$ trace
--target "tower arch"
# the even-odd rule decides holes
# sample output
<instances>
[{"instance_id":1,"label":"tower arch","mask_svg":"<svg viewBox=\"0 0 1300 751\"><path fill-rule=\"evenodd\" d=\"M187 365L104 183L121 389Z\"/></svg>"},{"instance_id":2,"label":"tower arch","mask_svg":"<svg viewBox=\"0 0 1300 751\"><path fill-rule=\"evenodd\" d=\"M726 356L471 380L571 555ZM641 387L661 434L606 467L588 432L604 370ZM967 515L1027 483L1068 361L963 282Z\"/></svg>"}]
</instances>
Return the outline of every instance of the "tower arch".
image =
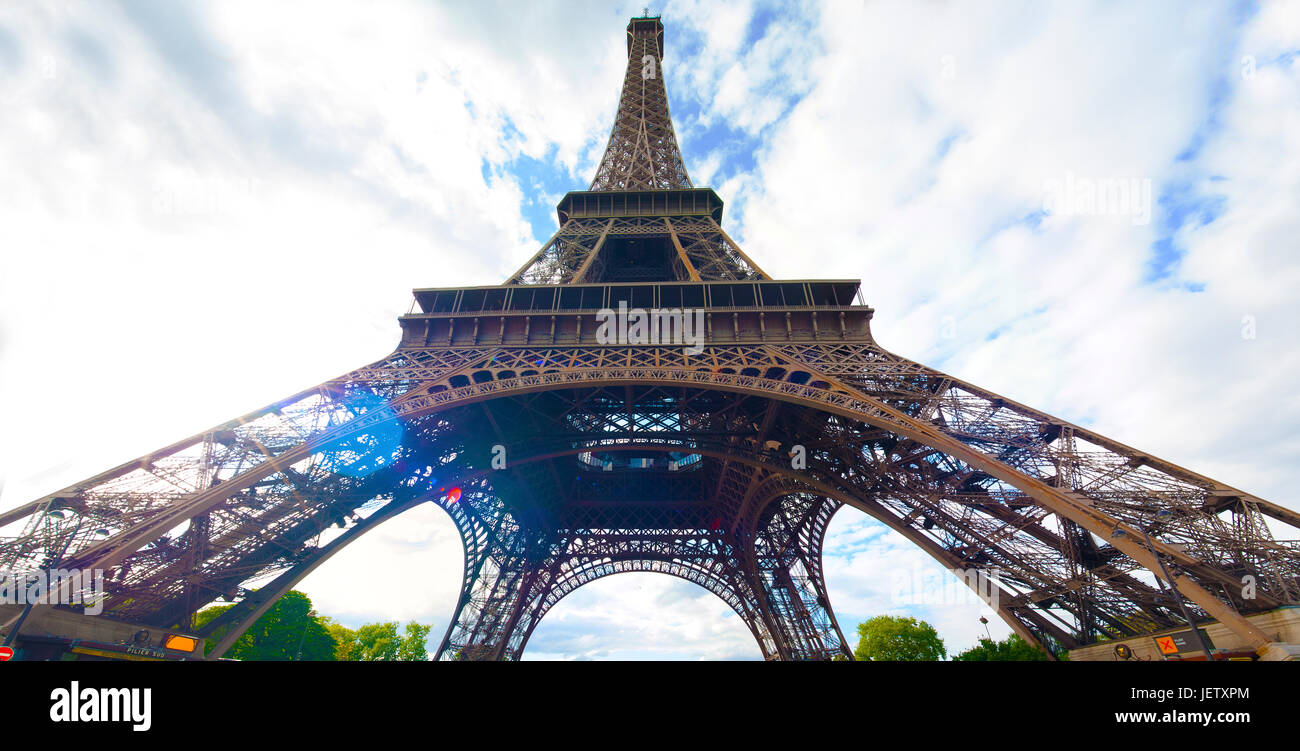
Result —
<instances>
[{"instance_id":1,"label":"tower arch","mask_svg":"<svg viewBox=\"0 0 1300 751\"><path fill-rule=\"evenodd\" d=\"M1004 575L997 611L1025 638L1066 648L1168 628L1180 618L1146 581L1160 580L1257 649L1271 640L1242 616L1300 602L1300 546L1275 539L1269 521L1300 527L1295 512L884 350L873 339L858 280L774 280L722 228L723 202L711 189L692 186L673 133L662 76L664 32L659 18L639 17L628 23L628 66L613 130L590 190L569 192L557 207L558 231L502 285L416 291L395 352L380 360L1 514L0 568L74 567L109 571L107 613L131 622L185 630L199 607L222 598L237 604L223 615L229 636L250 623L284 590L364 532L421 502L436 502L455 519L467 551L462 597L440 653L487 659L516 659L551 597L595 571L579 559L675 562L729 596L781 659L827 659L846 650L820 581L821 530L838 505L851 505L886 523L952 570L998 568ZM616 309L621 316L663 314L669 340L629 341L626 324L602 330L598 322ZM579 462L583 453L626 456L627 462ZM1237 586L1245 575L1259 582L1256 597L1244 598ZM276 578L256 591L244 587L254 576Z\"/></svg>"}]
</instances>

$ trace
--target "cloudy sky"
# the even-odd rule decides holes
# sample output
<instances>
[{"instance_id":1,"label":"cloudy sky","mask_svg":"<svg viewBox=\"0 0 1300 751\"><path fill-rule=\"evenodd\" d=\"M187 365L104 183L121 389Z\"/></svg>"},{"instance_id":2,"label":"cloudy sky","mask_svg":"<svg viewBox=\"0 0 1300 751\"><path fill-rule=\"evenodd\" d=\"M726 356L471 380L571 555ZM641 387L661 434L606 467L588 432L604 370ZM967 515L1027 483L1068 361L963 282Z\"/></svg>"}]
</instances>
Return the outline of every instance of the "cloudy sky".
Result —
<instances>
[{"instance_id":1,"label":"cloudy sky","mask_svg":"<svg viewBox=\"0 0 1300 751\"><path fill-rule=\"evenodd\" d=\"M679 140L695 185L712 185L727 202L726 227L773 277L860 278L883 346L1279 503L1300 508L1293 475L1300 462L1300 212L1300 3L830 3L674 2L655 6L667 25L666 79ZM497 284L553 232L558 197L588 184L610 128L625 61L623 27L641 3L93 3L17 1L0 4L0 488L0 507L10 507L388 354L413 287ZM536 631L525 658L757 658L760 652L737 617L705 590L663 575L635 574L601 579L562 601ZM426 507L361 539L302 584L320 611L347 623L414 618L445 630L461 575L461 552L449 520ZM834 519L825 559L832 600L845 631L875 613L908 613L931 621L954 652L983 634L976 604L907 604L900 591L942 589L937 565L883 527L848 509Z\"/></svg>"}]
</instances>

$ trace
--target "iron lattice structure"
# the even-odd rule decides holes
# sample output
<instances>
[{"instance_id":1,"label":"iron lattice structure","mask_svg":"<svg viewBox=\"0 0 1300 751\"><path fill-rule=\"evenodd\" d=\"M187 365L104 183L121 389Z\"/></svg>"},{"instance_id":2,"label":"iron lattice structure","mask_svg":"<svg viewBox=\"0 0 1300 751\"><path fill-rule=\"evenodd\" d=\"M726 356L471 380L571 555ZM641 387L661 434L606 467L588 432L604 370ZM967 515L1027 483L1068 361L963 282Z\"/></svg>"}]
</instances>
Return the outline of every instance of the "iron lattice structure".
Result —
<instances>
[{"instance_id":1,"label":"iron lattice structure","mask_svg":"<svg viewBox=\"0 0 1300 751\"><path fill-rule=\"evenodd\" d=\"M1199 617L1215 617L1259 647L1270 640L1242 616L1300 602L1300 545L1273 538L1267 518L1298 528L1299 514L884 350L873 340L857 280L772 280L721 230L722 202L712 190L691 187L673 133L662 76L663 28L658 18L636 18L628 25L628 68L609 145L589 191L568 193L558 207L560 229L504 286L415 290L416 311L401 318L402 341L391 356L2 514L0 526L17 532L0 543L0 568L100 568L108 572L106 614L162 628L188 627L196 610L220 598L236 604L200 631L223 636L211 656L219 656L272 603L328 558L371 528L421 503L434 503L451 515L466 551L462 593L437 655L443 659L517 659L540 620L563 597L589 581L621 572L656 571L693 581L722 598L748 626L767 659L852 658L828 599L821 563L826 525L842 505L866 511L951 569L996 571L997 611L1024 639L1066 648L1178 626L1183 618L1164 588L1173 584ZM702 345L608 343L599 336L597 315L620 304L702 312ZM1254 597L1243 593L1243 577L1254 577Z\"/></svg>"}]
</instances>

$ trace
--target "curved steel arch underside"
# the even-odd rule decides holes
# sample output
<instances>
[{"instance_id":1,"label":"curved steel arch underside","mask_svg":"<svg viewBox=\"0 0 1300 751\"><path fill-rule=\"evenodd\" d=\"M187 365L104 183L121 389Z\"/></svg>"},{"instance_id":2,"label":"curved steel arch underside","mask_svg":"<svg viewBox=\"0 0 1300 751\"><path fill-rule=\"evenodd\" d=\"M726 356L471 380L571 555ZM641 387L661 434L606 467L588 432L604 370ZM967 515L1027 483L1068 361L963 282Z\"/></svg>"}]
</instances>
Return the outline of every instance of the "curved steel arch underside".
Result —
<instances>
[{"instance_id":1,"label":"curved steel arch underside","mask_svg":"<svg viewBox=\"0 0 1300 751\"><path fill-rule=\"evenodd\" d=\"M658 570L691 579L719 595L745 619L767 658L802 659L850 656L826 595L820 564L825 525L837 508L848 504L876 517L953 571L996 574L996 610L1024 638L1063 648L1151 632L1183 623L1166 585L1259 649L1270 639L1242 616L1300 602L1300 545L1275 539L1270 524L1300 527L1297 513L882 350L870 335L871 308L857 302L858 280L771 280L721 228L723 201L710 189L693 187L676 144L663 77L663 25L658 17L637 17L626 27L628 61L615 124L590 190L567 194L557 207L558 231L500 287L418 290L397 351L382 360L0 515L0 571L58 568L107 571L106 613L131 622L189 629L196 611L219 598L235 604L204 627L220 654L284 592L360 535L418 503L433 502L451 514L466 547L463 592L438 656L447 659L514 659L550 606L585 582L620 570ZM639 343L599 333L600 311L620 306L651 309L684 339L691 319L702 348Z\"/></svg>"},{"instance_id":2,"label":"curved steel arch underside","mask_svg":"<svg viewBox=\"0 0 1300 751\"><path fill-rule=\"evenodd\" d=\"M1175 603L1161 593L1159 556L1200 616L1217 618L1258 645L1268 640L1239 615L1297 602L1298 547L1272 538L1264 516L1295 524L1294 513L858 341L711 346L692 356L679 347L502 347L401 349L379 362L0 516L0 525L24 523L20 533L0 544L0 562L12 569L38 566L66 543L60 567L108 570L108 614L165 628L188 626L195 611L220 597L238 603L205 629L225 646L287 589L359 534L416 503L433 501L453 515L466 549L464 589L439 657L514 659L547 609L575 587L614 570L661 570L693 580L725 599L750 627L766 657L790 659L825 658L849 652L832 613L820 571L825 522L846 503L888 524L950 569L995 572L998 612L1023 637L1067 647L1163 629L1180 623ZM1241 594L1244 575L1258 582L1254 598ZM54 508L76 512L61 522L43 513Z\"/></svg>"}]
</instances>

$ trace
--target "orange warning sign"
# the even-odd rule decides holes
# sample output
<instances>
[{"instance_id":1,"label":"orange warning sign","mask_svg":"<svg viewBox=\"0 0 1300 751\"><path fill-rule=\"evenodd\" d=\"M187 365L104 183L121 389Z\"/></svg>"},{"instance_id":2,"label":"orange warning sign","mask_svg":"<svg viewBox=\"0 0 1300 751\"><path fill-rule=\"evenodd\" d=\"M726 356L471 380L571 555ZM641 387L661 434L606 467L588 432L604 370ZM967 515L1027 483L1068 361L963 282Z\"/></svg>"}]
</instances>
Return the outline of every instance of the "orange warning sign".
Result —
<instances>
[{"instance_id":1,"label":"orange warning sign","mask_svg":"<svg viewBox=\"0 0 1300 751\"><path fill-rule=\"evenodd\" d=\"M1170 654L1179 652L1179 647L1177 646L1173 637L1162 637L1156 639L1157 644L1162 654Z\"/></svg>"}]
</instances>

